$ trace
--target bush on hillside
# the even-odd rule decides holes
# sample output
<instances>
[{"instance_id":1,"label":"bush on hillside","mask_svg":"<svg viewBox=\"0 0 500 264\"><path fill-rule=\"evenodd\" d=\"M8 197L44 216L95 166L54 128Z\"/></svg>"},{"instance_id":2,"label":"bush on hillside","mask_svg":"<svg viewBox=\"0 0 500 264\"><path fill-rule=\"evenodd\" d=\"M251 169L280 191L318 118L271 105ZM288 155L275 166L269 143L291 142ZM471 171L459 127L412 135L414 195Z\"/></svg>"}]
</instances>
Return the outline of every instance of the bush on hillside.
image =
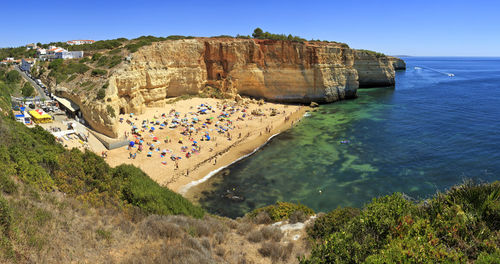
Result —
<instances>
[{"instance_id":1,"label":"bush on hillside","mask_svg":"<svg viewBox=\"0 0 500 264\"><path fill-rule=\"evenodd\" d=\"M278 202L274 205L271 205L253 210L252 212L248 213L249 218L254 218L262 212L266 212L269 216L271 220L275 222L283 220L287 220L291 215L297 211L303 211L306 216L314 215L314 211L304 205L285 202Z\"/></svg>"},{"instance_id":2,"label":"bush on hillside","mask_svg":"<svg viewBox=\"0 0 500 264\"><path fill-rule=\"evenodd\" d=\"M345 207L347 208L339 208L330 212L326 214L319 214L312 225L308 226L306 230L309 236L314 239L326 239L329 235L339 231L341 228L353 218L360 214L360 210L356 208Z\"/></svg>"},{"instance_id":3,"label":"bush on hillside","mask_svg":"<svg viewBox=\"0 0 500 264\"><path fill-rule=\"evenodd\" d=\"M113 174L115 178L123 179L124 183L122 189L122 196L124 200L144 210L149 213L158 214L181 214L200 218L204 215L204 211L200 207L192 205L191 203L180 195L160 186L139 169L131 165L119 165L115 170Z\"/></svg>"},{"instance_id":4,"label":"bush on hillside","mask_svg":"<svg viewBox=\"0 0 500 264\"><path fill-rule=\"evenodd\" d=\"M101 100L105 98L106 92L105 94L105 89L99 89L99 90L96 97L98 100Z\"/></svg>"},{"instance_id":5,"label":"bush on hillside","mask_svg":"<svg viewBox=\"0 0 500 264\"><path fill-rule=\"evenodd\" d=\"M84 63L71 61L65 61L62 59L57 59L49 62L48 68L51 70L48 76L55 79L57 84L67 80L70 75L75 74L83 74L87 72L90 68L86 65Z\"/></svg>"},{"instance_id":6,"label":"bush on hillside","mask_svg":"<svg viewBox=\"0 0 500 264\"><path fill-rule=\"evenodd\" d=\"M107 71L102 69L93 69L91 73L92 76L103 76L107 74Z\"/></svg>"},{"instance_id":7,"label":"bush on hillside","mask_svg":"<svg viewBox=\"0 0 500 264\"><path fill-rule=\"evenodd\" d=\"M33 96L35 92L33 87L30 83L26 82L23 86L21 92L21 94L25 97L29 97Z\"/></svg>"},{"instance_id":8,"label":"bush on hillside","mask_svg":"<svg viewBox=\"0 0 500 264\"><path fill-rule=\"evenodd\" d=\"M5 81L9 83L15 83L20 81L21 80L21 76L19 72L15 70L10 70L5 76Z\"/></svg>"},{"instance_id":9,"label":"bush on hillside","mask_svg":"<svg viewBox=\"0 0 500 264\"><path fill-rule=\"evenodd\" d=\"M439 194L429 200L418 204L408 201L400 194L395 194L379 198L368 204L357 215L350 212L346 214L339 209L332 212L339 221L331 221L327 218L319 218L312 229L308 229L308 233L318 240L312 251L310 257L302 259L301 263L399 263L403 262L420 263L445 263L486 262L498 255L500 251L500 227L497 221L500 216L500 183L478 184L467 182L462 185L453 188L443 194Z\"/></svg>"}]
</instances>

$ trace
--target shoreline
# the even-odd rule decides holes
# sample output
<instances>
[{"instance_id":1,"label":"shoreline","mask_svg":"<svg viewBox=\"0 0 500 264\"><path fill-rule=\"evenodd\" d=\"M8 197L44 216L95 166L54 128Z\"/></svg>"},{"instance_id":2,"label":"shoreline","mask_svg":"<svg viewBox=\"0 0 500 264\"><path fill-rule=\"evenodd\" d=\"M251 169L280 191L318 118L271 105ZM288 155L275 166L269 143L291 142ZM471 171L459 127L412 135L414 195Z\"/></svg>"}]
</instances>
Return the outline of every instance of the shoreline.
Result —
<instances>
[{"instance_id":1,"label":"shoreline","mask_svg":"<svg viewBox=\"0 0 500 264\"><path fill-rule=\"evenodd\" d=\"M205 182L218 172L230 165L254 153L275 136L290 128L306 114L310 107L306 106L260 102L248 99L238 102L218 99L192 98L161 107L148 108L141 114L125 114L118 116L124 121L119 123L119 134L124 133L132 141L134 136L129 132L132 126L143 127L152 120L156 122L169 121L168 125L163 128L156 123L157 130L146 128L140 129L141 139L148 150L138 151L138 146L124 147L107 151L106 162L113 167L123 164L131 164L143 170L148 176L159 184L187 198L191 196L191 188ZM167 128L172 118L187 120L189 124L173 128ZM203 105L212 106L214 111L207 112L204 116L196 113ZM202 124L203 122L189 122L190 119L215 120L210 124ZM211 141L203 140L205 133L210 133ZM186 132L188 127L193 131L192 135L183 134L182 131ZM218 116L225 111L230 114L225 118ZM172 157L181 155L178 161L172 161ZM226 133L221 133L220 128L228 129ZM165 114L175 112L175 117L171 114ZM154 142L155 150L151 149ZM166 155L159 155L166 151Z\"/></svg>"},{"instance_id":2,"label":"shoreline","mask_svg":"<svg viewBox=\"0 0 500 264\"><path fill-rule=\"evenodd\" d=\"M180 188L178 193L182 195L186 195L191 188L197 186L202 183L206 182L208 180L216 174L226 168L238 162L251 156L257 152L259 150L265 146L276 136L282 133L282 132L275 134L271 136L261 145L256 148L251 152L240 157L229 164L224 166L222 166L214 170L209 173L204 177L198 180L193 181L185 185Z\"/></svg>"},{"instance_id":3,"label":"shoreline","mask_svg":"<svg viewBox=\"0 0 500 264\"><path fill-rule=\"evenodd\" d=\"M292 114L288 123L286 122L277 127L271 131L272 135L266 138L266 135L258 136L260 137L252 142L245 142L241 145L233 146L233 151L228 151L226 157L222 156L222 162L215 168L203 168L197 173L198 179L181 186L177 189L173 190L192 202L198 203L199 196L197 197L205 188L194 191L191 189L194 187L199 187L199 185L207 181L219 172L236 163L244 159L249 157L265 146L275 137L287 130L293 127L296 123L301 121L306 115L311 108L307 106L301 106L298 111ZM235 153L239 153L241 154L234 158ZM203 175L202 178L198 176Z\"/></svg>"}]
</instances>

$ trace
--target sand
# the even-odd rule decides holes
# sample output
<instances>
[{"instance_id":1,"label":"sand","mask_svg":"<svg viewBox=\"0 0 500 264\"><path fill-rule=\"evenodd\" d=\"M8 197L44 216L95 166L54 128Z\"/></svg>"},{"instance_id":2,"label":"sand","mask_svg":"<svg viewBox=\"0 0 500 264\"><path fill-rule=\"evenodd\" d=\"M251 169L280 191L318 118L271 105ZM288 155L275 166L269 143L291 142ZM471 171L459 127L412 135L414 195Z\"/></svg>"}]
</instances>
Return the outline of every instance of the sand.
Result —
<instances>
[{"instance_id":1,"label":"sand","mask_svg":"<svg viewBox=\"0 0 500 264\"><path fill-rule=\"evenodd\" d=\"M250 153L268 140L271 135L279 133L289 128L302 117L308 108L303 106L268 103L259 103L254 100L244 100L238 103L227 100L199 98L193 98L173 103L161 108L147 108L144 114L136 115L125 114L118 117L124 119L119 125L120 136L127 134L127 138L132 141L139 140L131 133L133 125L139 128L138 132L143 140L144 151L138 152L138 143L131 148L124 147L108 151L105 160L112 166L117 166L121 164L132 164L140 168L158 183L176 192L180 192L183 186L203 178L212 171L230 164L242 156ZM186 127L180 125L175 128L168 128L174 118L187 119ZM167 120L167 125L161 128L156 124L150 124L153 120L162 123ZM202 114L198 111L202 104L211 107ZM192 136L180 134L188 128L192 126ZM219 118L225 104L225 113L229 115L224 119ZM176 161L171 160L171 156L181 157ZM162 150L167 150L166 156L161 156ZM218 133L221 127L228 132ZM148 144L154 144L154 149L150 150ZM206 133L210 135L210 140L206 141ZM198 118L199 122L193 123L193 118ZM212 124L206 124L207 118L211 120ZM190 158L185 157L188 152L192 153ZM143 120L146 120L147 127L143 127ZM137 153L135 159L129 156ZM215 127L217 120L220 127ZM155 143L154 137L159 138ZM184 153L181 147L186 148ZM149 158L148 151L152 154ZM156 128L152 132L151 127Z\"/></svg>"}]
</instances>

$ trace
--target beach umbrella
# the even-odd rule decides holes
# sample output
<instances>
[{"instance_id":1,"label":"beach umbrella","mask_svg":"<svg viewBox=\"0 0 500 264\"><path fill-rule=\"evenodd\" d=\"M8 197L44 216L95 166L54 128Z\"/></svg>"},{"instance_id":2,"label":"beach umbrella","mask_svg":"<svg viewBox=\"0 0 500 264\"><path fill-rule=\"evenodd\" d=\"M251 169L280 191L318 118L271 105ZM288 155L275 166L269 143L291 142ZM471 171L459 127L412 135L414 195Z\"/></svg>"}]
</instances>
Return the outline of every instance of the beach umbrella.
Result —
<instances>
[{"instance_id":1,"label":"beach umbrella","mask_svg":"<svg viewBox=\"0 0 500 264\"><path fill-rule=\"evenodd\" d=\"M152 153L151 151L147 153L148 157L151 157Z\"/></svg>"},{"instance_id":2,"label":"beach umbrella","mask_svg":"<svg viewBox=\"0 0 500 264\"><path fill-rule=\"evenodd\" d=\"M129 144L132 148L135 144L135 142L134 141L130 141Z\"/></svg>"},{"instance_id":3,"label":"beach umbrella","mask_svg":"<svg viewBox=\"0 0 500 264\"><path fill-rule=\"evenodd\" d=\"M137 126L134 125L132 128L135 129L137 129Z\"/></svg>"},{"instance_id":4,"label":"beach umbrella","mask_svg":"<svg viewBox=\"0 0 500 264\"><path fill-rule=\"evenodd\" d=\"M166 125L162 123L160 126L163 127Z\"/></svg>"},{"instance_id":5,"label":"beach umbrella","mask_svg":"<svg viewBox=\"0 0 500 264\"><path fill-rule=\"evenodd\" d=\"M155 127L152 127L149 129L154 131L155 129Z\"/></svg>"},{"instance_id":6,"label":"beach umbrella","mask_svg":"<svg viewBox=\"0 0 500 264\"><path fill-rule=\"evenodd\" d=\"M145 141L141 140L139 142L140 144L144 144L142 143Z\"/></svg>"},{"instance_id":7,"label":"beach umbrella","mask_svg":"<svg viewBox=\"0 0 500 264\"><path fill-rule=\"evenodd\" d=\"M153 137L153 140L158 141L158 138L157 137Z\"/></svg>"}]
</instances>

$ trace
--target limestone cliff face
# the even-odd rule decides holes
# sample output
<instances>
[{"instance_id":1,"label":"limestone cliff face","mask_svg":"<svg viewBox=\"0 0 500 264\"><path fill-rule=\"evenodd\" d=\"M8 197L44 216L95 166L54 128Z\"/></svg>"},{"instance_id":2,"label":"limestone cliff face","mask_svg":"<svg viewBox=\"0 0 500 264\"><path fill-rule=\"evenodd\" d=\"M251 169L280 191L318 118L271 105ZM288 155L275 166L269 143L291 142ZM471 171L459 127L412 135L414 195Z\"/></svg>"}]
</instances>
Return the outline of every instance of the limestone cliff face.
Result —
<instances>
[{"instance_id":1,"label":"limestone cliff face","mask_svg":"<svg viewBox=\"0 0 500 264\"><path fill-rule=\"evenodd\" d=\"M395 84L395 70L393 65L393 61L387 56L380 56L373 52L369 52L360 50L355 50L354 55L355 58L353 67L357 70L359 78L359 88L381 87L394 86Z\"/></svg>"},{"instance_id":2,"label":"limestone cliff face","mask_svg":"<svg viewBox=\"0 0 500 264\"><path fill-rule=\"evenodd\" d=\"M330 102L355 96L358 85L356 69L351 68L354 62L353 51L338 44L306 44L284 41L236 39L193 39L189 40L169 41L156 43L133 54L133 58L129 66L111 76L110 84L118 102L125 112L137 112L147 105L161 105L166 98L186 94L197 94L206 86L211 86L225 93L240 94L274 101L307 103L311 101Z\"/></svg>"},{"instance_id":3,"label":"limestone cliff face","mask_svg":"<svg viewBox=\"0 0 500 264\"><path fill-rule=\"evenodd\" d=\"M389 59L392 63L393 69L397 71L400 70L405 70L406 68L406 64L404 60L396 57L389 57Z\"/></svg>"},{"instance_id":4,"label":"limestone cliff face","mask_svg":"<svg viewBox=\"0 0 500 264\"><path fill-rule=\"evenodd\" d=\"M241 39L198 38L192 39L157 42L142 48L132 54L131 60L109 75L109 86L106 92L105 102L93 102L80 105L85 118L94 129L111 137L116 137L116 118L109 117L109 106L116 113L141 113L147 106L163 106L168 98L188 94L197 94L209 87L217 89L223 93L233 95L239 94L264 99L271 101L304 103L317 102L332 102L355 97L358 87L389 86L394 85L394 61L385 56L377 57L373 54L357 51L338 43L309 42L303 43L286 41Z\"/></svg>"}]
</instances>

